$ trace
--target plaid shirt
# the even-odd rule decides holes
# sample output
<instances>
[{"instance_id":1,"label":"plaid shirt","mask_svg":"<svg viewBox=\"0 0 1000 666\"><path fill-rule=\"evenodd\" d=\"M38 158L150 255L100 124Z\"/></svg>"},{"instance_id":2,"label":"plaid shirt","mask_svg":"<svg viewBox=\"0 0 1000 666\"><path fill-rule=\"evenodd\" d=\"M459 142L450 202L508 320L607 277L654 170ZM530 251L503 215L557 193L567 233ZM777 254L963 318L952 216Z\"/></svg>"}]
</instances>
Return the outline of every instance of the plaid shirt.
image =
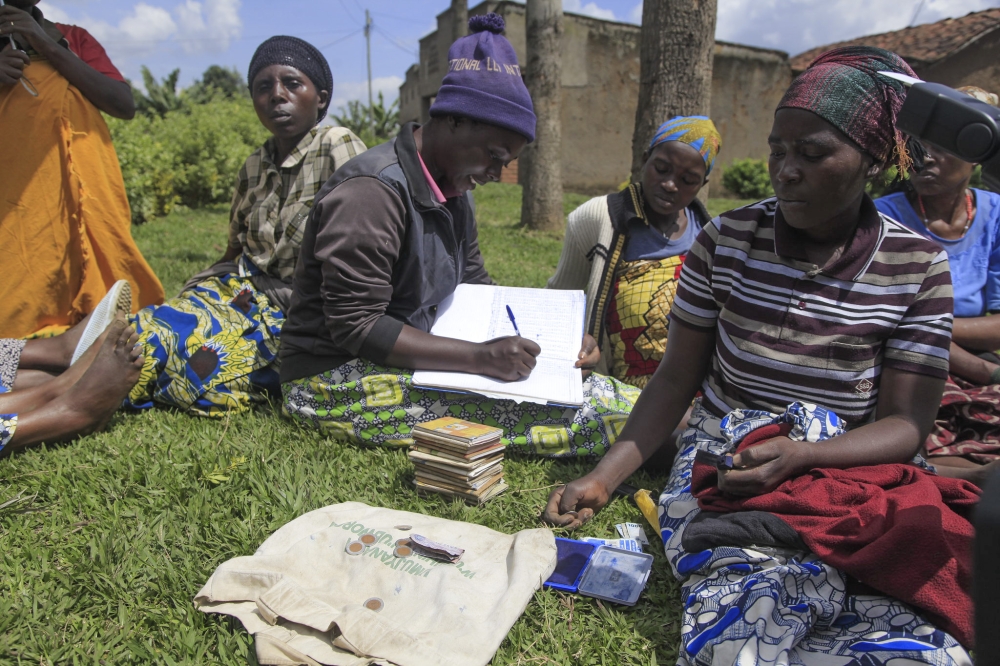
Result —
<instances>
[{"instance_id":1,"label":"plaid shirt","mask_svg":"<svg viewBox=\"0 0 1000 666\"><path fill-rule=\"evenodd\" d=\"M232 202L229 241L231 247L239 249L262 271L280 279L289 280L293 274L304 230L315 196L334 171L365 150L365 145L350 130L340 127L316 127L305 136L279 167L274 163L275 141L273 136L259 149L250 155L239 172Z\"/></svg>"}]
</instances>

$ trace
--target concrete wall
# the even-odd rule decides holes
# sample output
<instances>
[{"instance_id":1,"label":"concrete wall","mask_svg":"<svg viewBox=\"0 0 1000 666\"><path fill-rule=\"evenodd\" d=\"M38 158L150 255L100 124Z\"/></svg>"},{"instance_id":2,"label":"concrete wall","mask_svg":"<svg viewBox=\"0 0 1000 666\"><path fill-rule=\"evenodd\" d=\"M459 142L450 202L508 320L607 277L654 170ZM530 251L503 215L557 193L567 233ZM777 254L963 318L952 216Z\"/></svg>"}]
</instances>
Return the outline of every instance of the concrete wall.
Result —
<instances>
[{"instance_id":1,"label":"concrete wall","mask_svg":"<svg viewBox=\"0 0 1000 666\"><path fill-rule=\"evenodd\" d=\"M792 77L787 55L779 52L720 42L716 42L714 58L711 109L711 116L723 138L723 144L713 174L713 192L721 192L721 171L734 160L748 157L763 158L768 154L767 137L770 133L774 112Z\"/></svg>"},{"instance_id":2,"label":"concrete wall","mask_svg":"<svg viewBox=\"0 0 1000 666\"><path fill-rule=\"evenodd\" d=\"M575 14L565 14L562 48L562 93L563 180L566 190L590 193L612 192L628 178L631 161L631 147L639 85L639 26L600 20ZM766 138L770 130L774 109L792 76L786 53L718 42L716 46L713 79L712 117L723 136L723 148L716 168L742 157L765 157L767 152ZM451 43L451 9L438 15L438 31L424 37L420 43L420 65L409 70L400 91L401 121L427 122L427 112L447 68L447 50ZM469 10L470 15L496 11L507 21L506 34L522 63L526 63L524 6L516 3L487 1Z\"/></svg>"},{"instance_id":3,"label":"concrete wall","mask_svg":"<svg viewBox=\"0 0 1000 666\"><path fill-rule=\"evenodd\" d=\"M915 69L920 78L954 87L973 85L1000 94L1000 30L996 30L964 49L928 67Z\"/></svg>"}]
</instances>

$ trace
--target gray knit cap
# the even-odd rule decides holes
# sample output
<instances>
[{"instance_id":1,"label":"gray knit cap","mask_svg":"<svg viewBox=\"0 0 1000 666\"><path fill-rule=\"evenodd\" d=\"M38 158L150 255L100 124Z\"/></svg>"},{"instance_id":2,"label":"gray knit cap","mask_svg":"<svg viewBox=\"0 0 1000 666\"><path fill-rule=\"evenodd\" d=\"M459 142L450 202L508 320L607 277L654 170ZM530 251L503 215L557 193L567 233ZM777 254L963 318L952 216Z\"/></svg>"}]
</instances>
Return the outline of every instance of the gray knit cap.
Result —
<instances>
[{"instance_id":1,"label":"gray knit cap","mask_svg":"<svg viewBox=\"0 0 1000 666\"><path fill-rule=\"evenodd\" d=\"M332 98L334 84L332 75L328 62L321 52L309 43L293 36L274 36L263 42L256 50L251 60L248 73L247 84L251 87L255 77L264 69L272 65L285 65L293 67L304 73L319 90L326 90ZM317 121L322 120L328 110L329 100Z\"/></svg>"}]
</instances>

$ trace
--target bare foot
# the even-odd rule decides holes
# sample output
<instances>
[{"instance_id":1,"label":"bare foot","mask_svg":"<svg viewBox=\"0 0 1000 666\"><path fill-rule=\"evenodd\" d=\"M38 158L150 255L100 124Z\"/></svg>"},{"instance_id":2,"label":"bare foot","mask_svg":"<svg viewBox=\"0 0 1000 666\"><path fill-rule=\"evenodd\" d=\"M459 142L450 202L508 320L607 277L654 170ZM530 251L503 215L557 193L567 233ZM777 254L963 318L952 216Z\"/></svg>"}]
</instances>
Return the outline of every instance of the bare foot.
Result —
<instances>
[{"instance_id":1,"label":"bare foot","mask_svg":"<svg viewBox=\"0 0 1000 666\"><path fill-rule=\"evenodd\" d=\"M110 325L106 339L97 350L95 357L80 379L72 387L50 402L30 411L19 413L17 429L6 450L15 451L38 443L66 441L88 434L105 426L138 380L143 362L141 347L137 347L138 337L133 328L120 319Z\"/></svg>"},{"instance_id":2,"label":"bare foot","mask_svg":"<svg viewBox=\"0 0 1000 666\"><path fill-rule=\"evenodd\" d=\"M85 329L93 314L88 314L82 321L64 333L55 337L33 339L27 341L22 351L18 367L19 371L30 370L35 370L57 375L68 369L73 355ZM27 388L31 385L23 382L21 388Z\"/></svg>"},{"instance_id":3,"label":"bare foot","mask_svg":"<svg viewBox=\"0 0 1000 666\"><path fill-rule=\"evenodd\" d=\"M62 334L53 339L58 340L62 349L62 353L60 357L60 361L65 367L69 367L73 355L85 329L94 314L89 312L80 322ZM92 346L98 346L97 342Z\"/></svg>"},{"instance_id":4,"label":"bare foot","mask_svg":"<svg viewBox=\"0 0 1000 666\"><path fill-rule=\"evenodd\" d=\"M72 365L63 373L53 376L38 370L18 370L12 390L0 399L0 411L7 413L23 412L38 408L62 395L81 379L96 357L108 334L106 330L76 363Z\"/></svg>"},{"instance_id":5,"label":"bare foot","mask_svg":"<svg viewBox=\"0 0 1000 666\"><path fill-rule=\"evenodd\" d=\"M138 380L143 363L142 348L137 346L139 338L133 327L119 319L110 325L103 343L97 350L96 355L78 382L58 399L70 410L87 422L79 434L85 434L103 428L120 406Z\"/></svg>"}]
</instances>

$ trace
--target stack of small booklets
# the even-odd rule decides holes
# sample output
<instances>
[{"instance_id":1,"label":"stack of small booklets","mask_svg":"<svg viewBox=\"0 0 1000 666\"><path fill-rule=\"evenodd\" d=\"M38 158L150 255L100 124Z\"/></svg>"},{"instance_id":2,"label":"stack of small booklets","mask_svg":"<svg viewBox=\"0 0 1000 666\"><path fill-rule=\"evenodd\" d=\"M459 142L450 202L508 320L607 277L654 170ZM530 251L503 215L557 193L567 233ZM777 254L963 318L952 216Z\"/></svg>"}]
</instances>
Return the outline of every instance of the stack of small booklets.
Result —
<instances>
[{"instance_id":1,"label":"stack of small booklets","mask_svg":"<svg viewBox=\"0 0 1000 666\"><path fill-rule=\"evenodd\" d=\"M507 486L503 478L503 454L505 447L501 440L503 432L500 428L478 424L451 417L444 417L414 426L412 434L415 443L409 452L409 459L414 463L416 470L415 484L418 490L438 493L461 498L471 503L482 504L506 490Z\"/></svg>"}]
</instances>

